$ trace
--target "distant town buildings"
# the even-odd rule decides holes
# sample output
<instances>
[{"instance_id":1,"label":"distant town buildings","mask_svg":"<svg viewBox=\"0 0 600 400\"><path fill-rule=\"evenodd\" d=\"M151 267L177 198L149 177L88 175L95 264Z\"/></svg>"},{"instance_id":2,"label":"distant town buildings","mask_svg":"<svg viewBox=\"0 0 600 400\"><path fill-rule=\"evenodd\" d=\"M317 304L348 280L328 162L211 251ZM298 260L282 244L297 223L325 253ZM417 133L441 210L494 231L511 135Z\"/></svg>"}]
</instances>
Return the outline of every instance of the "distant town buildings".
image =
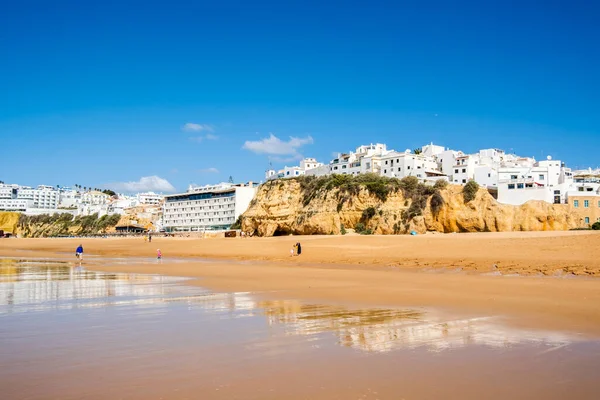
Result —
<instances>
[{"instance_id":1,"label":"distant town buildings","mask_svg":"<svg viewBox=\"0 0 600 400\"><path fill-rule=\"evenodd\" d=\"M257 185L251 182L246 184L223 183L198 187L190 187L186 193L170 195L165 196L162 226L165 231L170 232L184 231L189 232L217 231L228 229L248 207L256 193Z\"/></svg>"},{"instance_id":2,"label":"distant town buildings","mask_svg":"<svg viewBox=\"0 0 600 400\"><path fill-rule=\"evenodd\" d=\"M165 196L161 194L157 194L153 192L145 192L143 193L138 193L136 196L137 200L139 204L156 205L160 205L163 201Z\"/></svg>"},{"instance_id":3,"label":"distant town buildings","mask_svg":"<svg viewBox=\"0 0 600 400\"><path fill-rule=\"evenodd\" d=\"M58 191L54 187L41 185L36 188L16 185L0 184L0 210L11 211L18 211L23 212L29 209L50 210L57 209L60 195Z\"/></svg>"},{"instance_id":4,"label":"distant town buildings","mask_svg":"<svg viewBox=\"0 0 600 400\"><path fill-rule=\"evenodd\" d=\"M548 156L546 160L538 161L531 157L523 157L494 148L482 149L475 153L469 154L430 143L414 150L397 151L388 149L386 144L378 143L358 146L354 151L339 154L327 164L322 164L311 158L309 162L302 162L296 167L286 167L281 171L270 170L266 172L266 179L270 180L304 175L311 176L321 176L333 174L342 174L355 175L369 173L402 179L411 176L418 178L421 182L432 182L442 179L454 184L463 185L470 181L475 181L482 187L486 188L503 204L520 205L531 200L538 200L556 204L567 204L584 212L586 208L590 209L594 199L590 198L574 200L576 196L599 196L600 170L585 170L573 172L561 160L553 160ZM600 215L589 212L581 217L584 224L595 222ZM599 208L600 204L596 201L594 205Z\"/></svg>"}]
</instances>

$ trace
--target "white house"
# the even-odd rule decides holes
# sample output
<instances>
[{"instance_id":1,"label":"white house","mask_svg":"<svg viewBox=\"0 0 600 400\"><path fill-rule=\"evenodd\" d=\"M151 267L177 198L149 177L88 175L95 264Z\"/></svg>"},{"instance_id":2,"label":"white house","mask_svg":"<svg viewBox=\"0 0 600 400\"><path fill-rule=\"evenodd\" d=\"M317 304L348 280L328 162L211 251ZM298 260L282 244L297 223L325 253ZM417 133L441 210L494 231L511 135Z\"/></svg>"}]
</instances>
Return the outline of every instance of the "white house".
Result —
<instances>
[{"instance_id":1,"label":"white house","mask_svg":"<svg viewBox=\"0 0 600 400\"><path fill-rule=\"evenodd\" d=\"M91 205L101 205L108 204L110 196L106 194L99 191L88 191L81 194L80 199L80 204Z\"/></svg>"},{"instance_id":2,"label":"white house","mask_svg":"<svg viewBox=\"0 0 600 400\"><path fill-rule=\"evenodd\" d=\"M380 176L393 177L401 179L409 176L413 176L421 180L431 180L444 179L446 177L439 168L438 163L434 156L424 155L423 153L419 154L413 154L409 149L402 153L396 152L389 153L382 157L381 171Z\"/></svg>"},{"instance_id":3,"label":"white house","mask_svg":"<svg viewBox=\"0 0 600 400\"><path fill-rule=\"evenodd\" d=\"M209 230L216 231L228 229L248 207L256 193L257 185L251 182L247 184L239 184L223 183L198 187L190 187L186 193L170 195L165 196L162 226L167 232L177 231L204 231Z\"/></svg>"},{"instance_id":4,"label":"white house","mask_svg":"<svg viewBox=\"0 0 600 400\"><path fill-rule=\"evenodd\" d=\"M313 158L305 158L300 161L300 165L290 167L286 166L282 169L277 171L271 169L266 171L265 176L266 180L271 180L276 179L298 177L296 176L304 175L306 171L315 169L324 165Z\"/></svg>"},{"instance_id":5,"label":"white house","mask_svg":"<svg viewBox=\"0 0 600 400\"><path fill-rule=\"evenodd\" d=\"M136 196L138 203L140 204L157 205L161 204L164 199L164 195L160 194L157 194L153 192L146 192L142 193L138 193Z\"/></svg>"},{"instance_id":6,"label":"white house","mask_svg":"<svg viewBox=\"0 0 600 400\"><path fill-rule=\"evenodd\" d=\"M331 160L329 164L320 166L316 168L306 171L306 175L319 176L334 174L343 174L356 175L366 173L380 173L381 163L381 157L390 152L385 144L378 143L376 144L362 145L356 148L355 152L343 153L339 153L335 159Z\"/></svg>"},{"instance_id":7,"label":"white house","mask_svg":"<svg viewBox=\"0 0 600 400\"><path fill-rule=\"evenodd\" d=\"M567 193L571 188L573 184L573 176L571 170L565 167L560 160L552 160L549 156L547 160L537 162L531 167L522 166L504 167L499 170L498 193L498 202L506 204L519 205L531 200L541 200L549 203L562 204L566 203Z\"/></svg>"}]
</instances>

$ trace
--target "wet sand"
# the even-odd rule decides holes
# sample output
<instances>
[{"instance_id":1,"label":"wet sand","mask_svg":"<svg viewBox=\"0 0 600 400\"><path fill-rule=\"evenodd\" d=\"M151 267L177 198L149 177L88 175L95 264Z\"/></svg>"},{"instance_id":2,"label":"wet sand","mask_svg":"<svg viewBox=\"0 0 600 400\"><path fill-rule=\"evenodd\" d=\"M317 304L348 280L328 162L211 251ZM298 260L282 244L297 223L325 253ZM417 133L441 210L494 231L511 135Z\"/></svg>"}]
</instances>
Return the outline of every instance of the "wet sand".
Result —
<instances>
[{"instance_id":1,"label":"wet sand","mask_svg":"<svg viewBox=\"0 0 600 400\"><path fill-rule=\"evenodd\" d=\"M269 298L293 298L376 306L431 306L471 315L502 315L516 325L600 335L600 280L593 277L600 273L600 257L596 254L600 244L600 235L596 232L527 232L519 233L404 236L302 237L212 239L179 239L154 237L152 244L139 239L19 239L0 241L0 255L60 255L72 260L73 249L81 242L86 250L85 263L107 271L140 272L199 278L195 284L224 292L245 291L268 292ZM145 257L136 264L111 266L101 262L105 257L123 256L124 258ZM289 248L298 240L304 245L301 257L289 257ZM177 258L188 259L193 257L206 257L215 261L174 262ZM165 257L160 265L152 259L158 247Z\"/></svg>"},{"instance_id":2,"label":"wet sand","mask_svg":"<svg viewBox=\"0 0 600 400\"><path fill-rule=\"evenodd\" d=\"M95 272L60 260L0 259L0 385L3 399L323 399L562 399L596 399L600 356L600 340L584 335L518 327L508 324L501 316L485 315L467 317L426 307L354 307L286 299L266 299L273 294L248 292L215 293L178 278L132 273ZM148 269L143 259L135 259L141 264L128 264L127 260L91 257L90 264ZM189 265L179 260L167 266Z\"/></svg>"}]
</instances>

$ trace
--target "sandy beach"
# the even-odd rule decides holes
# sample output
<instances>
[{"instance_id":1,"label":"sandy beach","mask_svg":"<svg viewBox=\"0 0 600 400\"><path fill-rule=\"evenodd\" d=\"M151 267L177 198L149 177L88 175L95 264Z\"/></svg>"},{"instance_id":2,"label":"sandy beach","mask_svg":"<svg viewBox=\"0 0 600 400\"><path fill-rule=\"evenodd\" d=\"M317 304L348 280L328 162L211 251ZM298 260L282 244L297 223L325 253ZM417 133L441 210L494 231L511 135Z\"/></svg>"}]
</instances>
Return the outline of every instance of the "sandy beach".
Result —
<instances>
[{"instance_id":1,"label":"sandy beach","mask_svg":"<svg viewBox=\"0 0 600 400\"><path fill-rule=\"evenodd\" d=\"M222 291L250 291L269 292L268 296L351 303L358 305L425 306L451 309L456 312L503 315L516 324L594 334L600 334L600 279L600 258L595 254L600 244L600 234L593 232L520 232L504 233L404 236L333 236L203 239L154 237L151 244L140 238L108 239L13 239L0 241L0 255L26 257L40 256L73 259L74 248L81 242L85 249L85 262L88 267L111 271L150 273L198 278L195 284ZM145 258L130 264L108 265L102 260L108 257L126 257ZM289 257L289 249L298 241L302 243L303 251L301 257ZM153 260L159 247L165 257L159 265ZM189 262L172 262L186 258Z\"/></svg>"}]
</instances>

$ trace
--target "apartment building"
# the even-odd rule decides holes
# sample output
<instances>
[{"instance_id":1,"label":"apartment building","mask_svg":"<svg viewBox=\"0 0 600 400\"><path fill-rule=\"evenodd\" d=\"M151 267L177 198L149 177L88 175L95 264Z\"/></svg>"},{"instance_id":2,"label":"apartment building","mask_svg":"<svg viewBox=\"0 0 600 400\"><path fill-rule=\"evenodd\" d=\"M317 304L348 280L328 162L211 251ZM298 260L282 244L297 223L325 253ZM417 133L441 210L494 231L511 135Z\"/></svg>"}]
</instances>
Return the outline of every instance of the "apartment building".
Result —
<instances>
[{"instance_id":1,"label":"apartment building","mask_svg":"<svg viewBox=\"0 0 600 400\"><path fill-rule=\"evenodd\" d=\"M35 188L13 184L12 185L0 184L0 210L11 211L25 211L29 209L38 209L53 210L57 209L60 195L58 190L51 186L41 185Z\"/></svg>"},{"instance_id":2,"label":"apartment building","mask_svg":"<svg viewBox=\"0 0 600 400\"><path fill-rule=\"evenodd\" d=\"M223 183L198 187L190 187L186 193L170 195L165 196L162 226L167 232L182 231L194 232L203 231L216 231L229 229L241 214L246 211L256 193L257 185L251 182L247 184L239 184Z\"/></svg>"},{"instance_id":3,"label":"apartment building","mask_svg":"<svg viewBox=\"0 0 600 400\"><path fill-rule=\"evenodd\" d=\"M505 204L520 205L531 200L541 200L549 203L560 204L566 203L567 193L571 188L573 184L573 176L571 170L564 165L561 161L548 157L547 160L536 162L532 167L520 166L516 166L503 168L499 170L498 193L498 201Z\"/></svg>"},{"instance_id":4,"label":"apartment building","mask_svg":"<svg viewBox=\"0 0 600 400\"><path fill-rule=\"evenodd\" d=\"M567 202L570 208L579 218L579 225L587 227L596 222L600 222L600 169L595 170L589 169L572 172L573 176L574 182L567 194Z\"/></svg>"},{"instance_id":5,"label":"apartment building","mask_svg":"<svg viewBox=\"0 0 600 400\"><path fill-rule=\"evenodd\" d=\"M139 204L156 205L160 205L164 199L164 195L160 194L157 194L153 192L145 192L143 193L138 193L136 197L137 197L137 201Z\"/></svg>"},{"instance_id":6,"label":"apartment building","mask_svg":"<svg viewBox=\"0 0 600 400\"><path fill-rule=\"evenodd\" d=\"M401 179L409 176L413 176L421 180L430 180L445 179L446 177L439 168L438 163L435 158L424 154L416 154L407 149L404 153L394 152L389 153L382 157L381 171L380 175L388 177L393 177Z\"/></svg>"}]
</instances>

